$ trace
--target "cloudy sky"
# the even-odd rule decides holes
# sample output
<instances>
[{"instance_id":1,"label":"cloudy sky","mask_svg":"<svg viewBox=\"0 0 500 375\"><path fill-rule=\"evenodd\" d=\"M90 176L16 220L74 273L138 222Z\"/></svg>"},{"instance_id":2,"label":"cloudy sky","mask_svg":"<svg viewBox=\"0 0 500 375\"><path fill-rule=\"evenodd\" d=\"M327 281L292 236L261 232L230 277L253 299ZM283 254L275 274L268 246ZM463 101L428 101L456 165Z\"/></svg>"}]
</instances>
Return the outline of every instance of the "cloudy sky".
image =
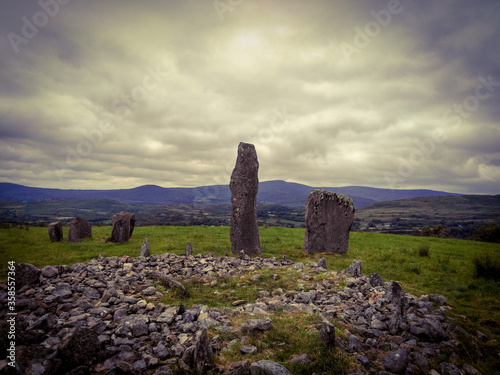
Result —
<instances>
[{"instance_id":1,"label":"cloudy sky","mask_svg":"<svg viewBox=\"0 0 500 375\"><path fill-rule=\"evenodd\" d=\"M88 1L50 0L28 1L0 0L0 181L39 187L78 188L128 188L146 184L187 187L229 183L239 141L254 143L260 161L260 181L279 179L316 186L339 186L356 185L389 188L425 188L463 193L500 194L500 1L450 1L216 0L149 1L113 0Z\"/></svg>"}]
</instances>

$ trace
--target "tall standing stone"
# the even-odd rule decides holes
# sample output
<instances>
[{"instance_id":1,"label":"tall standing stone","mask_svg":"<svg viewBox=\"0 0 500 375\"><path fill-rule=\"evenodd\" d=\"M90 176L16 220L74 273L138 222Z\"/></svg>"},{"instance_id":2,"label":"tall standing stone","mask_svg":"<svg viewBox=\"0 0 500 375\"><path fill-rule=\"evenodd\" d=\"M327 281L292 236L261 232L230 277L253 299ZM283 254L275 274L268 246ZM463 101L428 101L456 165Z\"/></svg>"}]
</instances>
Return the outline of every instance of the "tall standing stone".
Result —
<instances>
[{"instance_id":1,"label":"tall standing stone","mask_svg":"<svg viewBox=\"0 0 500 375\"><path fill-rule=\"evenodd\" d=\"M51 223L48 226L48 231L50 240L53 242L61 242L63 239L63 230L62 225L60 221L55 222Z\"/></svg>"},{"instance_id":2,"label":"tall standing stone","mask_svg":"<svg viewBox=\"0 0 500 375\"><path fill-rule=\"evenodd\" d=\"M135 214L128 212L121 212L112 216L112 232L111 237L106 241L119 243L128 241L132 235L135 225Z\"/></svg>"},{"instance_id":3,"label":"tall standing stone","mask_svg":"<svg viewBox=\"0 0 500 375\"><path fill-rule=\"evenodd\" d=\"M86 238L92 238L92 228L91 223L84 219L80 217L75 217L77 218L73 219L69 225L68 234L68 242L81 242L81 239Z\"/></svg>"},{"instance_id":4,"label":"tall standing stone","mask_svg":"<svg viewBox=\"0 0 500 375\"><path fill-rule=\"evenodd\" d=\"M348 251L349 234L354 218L355 209L351 198L336 193L315 189L309 196L306 203L305 222L306 230L303 249L305 253L327 252L338 253L344 253Z\"/></svg>"},{"instance_id":5,"label":"tall standing stone","mask_svg":"<svg viewBox=\"0 0 500 375\"><path fill-rule=\"evenodd\" d=\"M232 207L230 235L232 252L238 254L243 251L247 254L261 254L257 217L256 202L259 182L258 177L258 171L259 165L254 145L241 142L238 147L238 153L235 167L232 173L230 183Z\"/></svg>"}]
</instances>

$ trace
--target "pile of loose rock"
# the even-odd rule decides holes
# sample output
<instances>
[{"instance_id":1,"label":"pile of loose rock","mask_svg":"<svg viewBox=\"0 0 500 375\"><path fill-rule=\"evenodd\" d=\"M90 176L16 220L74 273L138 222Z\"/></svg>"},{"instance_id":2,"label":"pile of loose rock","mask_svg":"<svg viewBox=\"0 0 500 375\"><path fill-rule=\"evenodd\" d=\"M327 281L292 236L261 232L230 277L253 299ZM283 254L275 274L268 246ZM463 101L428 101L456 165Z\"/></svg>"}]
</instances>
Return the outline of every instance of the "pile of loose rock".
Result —
<instances>
[{"instance_id":1,"label":"pile of loose rock","mask_svg":"<svg viewBox=\"0 0 500 375\"><path fill-rule=\"evenodd\" d=\"M182 256L170 254L136 258L100 256L92 261L71 266L47 266L40 270L29 264L16 264L16 278L18 289L16 297L17 321L16 373L35 374L139 374L204 373L213 366L213 355L243 341L248 332L269 330L273 325L270 312L279 309L321 314L324 322L317 332L327 345L335 345L356 358L359 373L418 374L436 370L441 374L475 374L474 369L468 365L461 370L450 362L458 363L461 342L467 340L476 350L471 356L482 356L481 342L454 324L445 314L448 308L444 297L437 295L416 297L404 292L397 282L386 282L378 275L362 276L361 262L355 262L344 272L327 271L325 262L294 263L284 258L215 257L211 255ZM238 300L223 310L201 305L188 307L166 305L156 301L163 296L156 280L161 280L167 287L182 288L191 280L200 279L208 284L217 282L218 278L256 271L262 268L284 268L298 272L303 283L293 291L265 290L259 291L259 299L250 303ZM271 361L245 362L235 364L226 374L290 374L285 367ZM233 326L230 318L235 314L248 314L251 318L240 326ZM345 334L335 338L335 330L328 329L330 322L342 322ZM2 316L1 350L7 349L5 316ZM7 294L5 282L0 289L0 302L6 307ZM243 344L240 352L250 354L259 349ZM209 339L206 331L211 326L221 335ZM0 366L0 373L9 373L12 369L3 361ZM301 355L291 361L311 361L307 356ZM228 343L220 338L231 334L236 338Z\"/></svg>"}]
</instances>

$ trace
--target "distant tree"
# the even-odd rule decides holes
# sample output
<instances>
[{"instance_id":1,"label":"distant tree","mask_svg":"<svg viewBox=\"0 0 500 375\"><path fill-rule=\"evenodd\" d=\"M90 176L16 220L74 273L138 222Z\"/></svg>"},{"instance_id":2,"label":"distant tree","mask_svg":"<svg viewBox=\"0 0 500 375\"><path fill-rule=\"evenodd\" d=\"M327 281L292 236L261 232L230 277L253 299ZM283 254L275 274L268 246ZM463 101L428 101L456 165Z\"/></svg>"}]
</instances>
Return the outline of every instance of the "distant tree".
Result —
<instances>
[{"instance_id":1,"label":"distant tree","mask_svg":"<svg viewBox=\"0 0 500 375\"><path fill-rule=\"evenodd\" d=\"M477 241L500 243L500 225L495 223L491 223L482 226L476 229L473 234L473 239Z\"/></svg>"}]
</instances>

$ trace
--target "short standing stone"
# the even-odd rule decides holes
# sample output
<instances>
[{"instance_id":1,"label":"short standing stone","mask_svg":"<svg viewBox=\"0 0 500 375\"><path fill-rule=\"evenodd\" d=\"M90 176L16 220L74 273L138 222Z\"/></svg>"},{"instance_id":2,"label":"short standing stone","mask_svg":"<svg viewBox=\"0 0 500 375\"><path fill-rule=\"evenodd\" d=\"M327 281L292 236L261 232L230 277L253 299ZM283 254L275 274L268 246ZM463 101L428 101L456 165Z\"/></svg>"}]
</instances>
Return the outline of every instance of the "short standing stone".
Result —
<instances>
[{"instance_id":1,"label":"short standing stone","mask_svg":"<svg viewBox=\"0 0 500 375\"><path fill-rule=\"evenodd\" d=\"M304 241L304 253L310 253L321 252L346 253L348 249L349 235L354 218L355 209L351 198L336 193L315 189L309 196L306 202L305 223L306 229Z\"/></svg>"},{"instance_id":2,"label":"short standing stone","mask_svg":"<svg viewBox=\"0 0 500 375\"><path fill-rule=\"evenodd\" d=\"M231 249L234 254L238 254L243 251L247 254L261 254L257 217L256 202L259 184L258 175L258 171L259 165L254 145L241 142L238 147L238 154L236 164L231 176L230 185L232 205L230 236L231 244Z\"/></svg>"},{"instance_id":3,"label":"short standing stone","mask_svg":"<svg viewBox=\"0 0 500 375\"><path fill-rule=\"evenodd\" d=\"M362 269L362 265L361 261L357 260L354 260L349 267L345 270L345 274L355 278L358 278L363 276Z\"/></svg>"},{"instance_id":4,"label":"short standing stone","mask_svg":"<svg viewBox=\"0 0 500 375\"><path fill-rule=\"evenodd\" d=\"M92 228L90 223L86 220L80 217L75 217L77 218L73 219L69 225L68 236L68 242L81 242L81 239L86 238L92 238Z\"/></svg>"},{"instance_id":5,"label":"short standing stone","mask_svg":"<svg viewBox=\"0 0 500 375\"><path fill-rule=\"evenodd\" d=\"M49 224L48 229L49 237L52 242L61 242L63 239L63 230L61 222L57 221Z\"/></svg>"},{"instance_id":6,"label":"short standing stone","mask_svg":"<svg viewBox=\"0 0 500 375\"><path fill-rule=\"evenodd\" d=\"M210 365L213 352L212 346L208 337L206 329L202 329L196 333L196 342L194 351L193 356L194 363L196 367L196 373L199 375L206 373L206 367Z\"/></svg>"},{"instance_id":7,"label":"short standing stone","mask_svg":"<svg viewBox=\"0 0 500 375\"><path fill-rule=\"evenodd\" d=\"M192 246L191 242L188 242L187 245L186 252L186 256L191 256L192 254Z\"/></svg>"},{"instance_id":8,"label":"short standing stone","mask_svg":"<svg viewBox=\"0 0 500 375\"><path fill-rule=\"evenodd\" d=\"M146 238L143 242L143 243L140 250L140 256L147 257L149 257L149 247L148 238Z\"/></svg>"},{"instance_id":9,"label":"short standing stone","mask_svg":"<svg viewBox=\"0 0 500 375\"><path fill-rule=\"evenodd\" d=\"M132 235L135 225L135 214L128 212L123 212L113 215L112 220L112 232L111 237L106 240L108 241L118 243L123 242L127 242Z\"/></svg>"}]
</instances>

